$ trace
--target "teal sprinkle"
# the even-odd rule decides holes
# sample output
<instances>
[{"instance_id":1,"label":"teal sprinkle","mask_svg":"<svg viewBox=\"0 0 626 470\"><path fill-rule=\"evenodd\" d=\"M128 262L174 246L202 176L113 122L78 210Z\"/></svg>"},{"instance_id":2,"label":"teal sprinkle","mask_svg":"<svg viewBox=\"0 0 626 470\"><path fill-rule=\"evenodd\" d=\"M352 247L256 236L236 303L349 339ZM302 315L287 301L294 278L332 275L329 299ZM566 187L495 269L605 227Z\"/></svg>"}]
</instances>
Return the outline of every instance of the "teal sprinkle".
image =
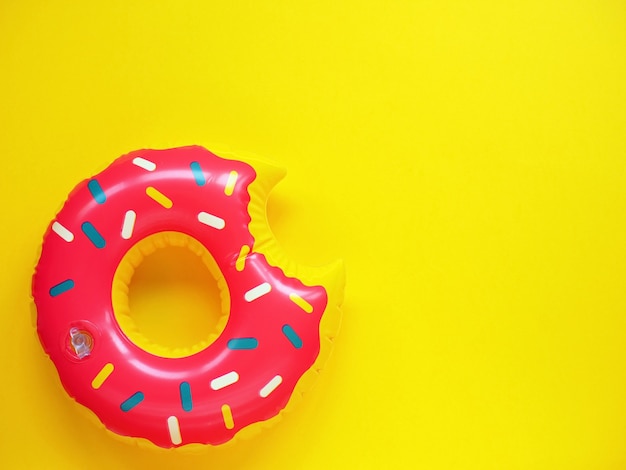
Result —
<instances>
[{"instance_id":1,"label":"teal sprinkle","mask_svg":"<svg viewBox=\"0 0 626 470\"><path fill-rule=\"evenodd\" d=\"M123 402L121 403L120 407L122 411L127 412L135 407L144 400L144 395L140 390L131 396Z\"/></svg>"},{"instance_id":2,"label":"teal sprinkle","mask_svg":"<svg viewBox=\"0 0 626 470\"><path fill-rule=\"evenodd\" d=\"M290 325L286 324L282 327L282 331L285 336L291 343L296 349L300 349L303 345L302 339L298 335Z\"/></svg>"},{"instance_id":3,"label":"teal sprinkle","mask_svg":"<svg viewBox=\"0 0 626 470\"><path fill-rule=\"evenodd\" d=\"M105 247L106 243L104 239L101 235L96 229L90 222L84 222L81 227L82 231L97 248L101 249Z\"/></svg>"},{"instance_id":4,"label":"teal sprinkle","mask_svg":"<svg viewBox=\"0 0 626 470\"><path fill-rule=\"evenodd\" d=\"M258 340L255 338L249 337L251 338L234 338L229 340L227 344L228 349L235 350L247 350L256 349L258 346Z\"/></svg>"},{"instance_id":5,"label":"teal sprinkle","mask_svg":"<svg viewBox=\"0 0 626 470\"><path fill-rule=\"evenodd\" d=\"M93 179L88 182L88 188L95 201L99 204L104 204L106 200L106 195L102 188L97 180Z\"/></svg>"},{"instance_id":6,"label":"teal sprinkle","mask_svg":"<svg viewBox=\"0 0 626 470\"><path fill-rule=\"evenodd\" d=\"M49 292L51 297L55 297L74 288L75 284L73 280L72 279L68 279L50 288Z\"/></svg>"},{"instance_id":7,"label":"teal sprinkle","mask_svg":"<svg viewBox=\"0 0 626 470\"><path fill-rule=\"evenodd\" d=\"M188 382L181 382L179 387L180 391L181 404L184 411L188 412L192 410L193 406L190 386Z\"/></svg>"},{"instance_id":8,"label":"teal sprinkle","mask_svg":"<svg viewBox=\"0 0 626 470\"><path fill-rule=\"evenodd\" d=\"M197 162L192 162L190 165L193 175L197 184L197 185L202 186L206 184L206 179L199 163Z\"/></svg>"}]
</instances>

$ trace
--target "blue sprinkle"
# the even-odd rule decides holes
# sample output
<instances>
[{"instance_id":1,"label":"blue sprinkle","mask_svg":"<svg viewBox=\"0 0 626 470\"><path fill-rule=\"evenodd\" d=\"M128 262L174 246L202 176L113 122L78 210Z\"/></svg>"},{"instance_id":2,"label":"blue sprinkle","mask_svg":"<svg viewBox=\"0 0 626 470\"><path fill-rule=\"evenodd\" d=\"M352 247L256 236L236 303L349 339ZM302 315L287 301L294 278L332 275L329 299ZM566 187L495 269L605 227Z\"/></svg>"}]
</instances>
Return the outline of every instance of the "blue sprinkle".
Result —
<instances>
[{"instance_id":1,"label":"blue sprinkle","mask_svg":"<svg viewBox=\"0 0 626 470\"><path fill-rule=\"evenodd\" d=\"M104 239L101 235L96 229L90 222L84 222L81 227L81 228L84 233L95 246L100 249L105 247L106 243Z\"/></svg>"},{"instance_id":2,"label":"blue sprinkle","mask_svg":"<svg viewBox=\"0 0 626 470\"><path fill-rule=\"evenodd\" d=\"M188 412L192 410L193 406L190 386L188 382L180 382L180 393L181 403L183 410Z\"/></svg>"},{"instance_id":3,"label":"blue sprinkle","mask_svg":"<svg viewBox=\"0 0 626 470\"><path fill-rule=\"evenodd\" d=\"M197 184L197 185L202 186L206 184L206 179L202 170L199 163L197 162L192 162L190 165L193 175Z\"/></svg>"},{"instance_id":4,"label":"blue sprinkle","mask_svg":"<svg viewBox=\"0 0 626 470\"><path fill-rule=\"evenodd\" d=\"M282 331L285 336L291 343L296 349L300 349L303 345L302 339L298 335L290 325L286 324L282 327Z\"/></svg>"},{"instance_id":5,"label":"blue sprinkle","mask_svg":"<svg viewBox=\"0 0 626 470\"><path fill-rule=\"evenodd\" d=\"M51 297L55 297L65 292L74 288L75 284L73 280L72 279L68 279L50 288L49 292Z\"/></svg>"},{"instance_id":6,"label":"blue sprinkle","mask_svg":"<svg viewBox=\"0 0 626 470\"><path fill-rule=\"evenodd\" d=\"M98 181L94 179L88 182L88 188L95 201L99 204L103 204L106 200L106 196L103 190Z\"/></svg>"},{"instance_id":7,"label":"blue sprinkle","mask_svg":"<svg viewBox=\"0 0 626 470\"><path fill-rule=\"evenodd\" d=\"M140 390L131 396L123 402L121 403L120 407L122 411L127 412L135 407L144 400L144 395Z\"/></svg>"},{"instance_id":8,"label":"blue sprinkle","mask_svg":"<svg viewBox=\"0 0 626 470\"><path fill-rule=\"evenodd\" d=\"M251 338L234 338L229 340L227 344L228 349L235 350L247 350L256 349L258 345L258 340L255 338L249 337Z\"/></svg>"}]
</instances>

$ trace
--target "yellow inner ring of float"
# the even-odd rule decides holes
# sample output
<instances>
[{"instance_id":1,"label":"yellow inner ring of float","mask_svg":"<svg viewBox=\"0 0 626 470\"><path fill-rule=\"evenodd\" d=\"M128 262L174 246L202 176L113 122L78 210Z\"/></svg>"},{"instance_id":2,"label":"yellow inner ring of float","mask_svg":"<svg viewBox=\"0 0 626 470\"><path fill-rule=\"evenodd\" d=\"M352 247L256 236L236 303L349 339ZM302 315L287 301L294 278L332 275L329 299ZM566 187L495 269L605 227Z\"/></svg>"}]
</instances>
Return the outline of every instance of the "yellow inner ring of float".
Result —
<instances>
[{"instance_id":1,"label":"yellow inner ring of float","mask_svg":"<svg viewBox=\"0 0 626 470\"><path fill-rule=\"evenodd\" d=\"M130 341L143 350L154 355L167 358L178 358L190 356L204 350L220 336L226 325L230 308L230 297L227 285L222 273L213 257L205 247L195 239L185 234L178 232L168 231L151 235L141 240L131 247L122 259L117 268L112 282L112 303L114 316L120 328ZM146 257L150 256L158 250L169 247L182 247L199 257L217 284L220 300L220 308L219 317L216 324L209 326L209 334L200 341L190 345L172 347L161 344L147 336L131 312L129 296L133 276ZM177 317L185 318L185 311L172 311L167 314Z\"/></svg>"}]
</instances>

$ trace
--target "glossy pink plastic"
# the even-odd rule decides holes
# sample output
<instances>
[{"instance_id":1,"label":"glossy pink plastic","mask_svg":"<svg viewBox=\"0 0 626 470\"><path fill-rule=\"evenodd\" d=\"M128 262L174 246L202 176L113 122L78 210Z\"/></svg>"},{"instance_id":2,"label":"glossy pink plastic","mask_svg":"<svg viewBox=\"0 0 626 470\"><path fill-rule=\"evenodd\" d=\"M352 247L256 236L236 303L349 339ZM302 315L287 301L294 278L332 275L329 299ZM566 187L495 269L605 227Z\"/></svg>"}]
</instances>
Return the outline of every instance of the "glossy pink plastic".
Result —
<instances>
[{"instance_id":1,"label":"glossy pink plastic","mask_svg":"<svg viewBox=\"0 0 626 470\"><path fill-rule=\"evenodd\" d=\"M33 294L38 312L37 327L42 345L54 363L67 393L94 412L110 431L126 436L145 438L162 447L174 447L190 443L219 444L228 441L243 427L275 416L285 407L300 377L313 365L320 350L320 320L329 300L324 286L305 286L299 279L286 277L281 269L269 265L264 255L255 251L255 241L249 230L249 186L257 176L254 168L245 162L220 158L202 147L193 147L165 150L141 150L119 158L101 173L78 185L47 230L33 282ZM128 339L115 319L111 297L114 272L127 251L142 238L165 231L179 231L199 241L213 256L226 281L231 299L231 313L223 333L207 348L186 358L164 358L146 352ZM244 246L251 247L243 265L236 263Z\"/></svg>"}]
</instances>

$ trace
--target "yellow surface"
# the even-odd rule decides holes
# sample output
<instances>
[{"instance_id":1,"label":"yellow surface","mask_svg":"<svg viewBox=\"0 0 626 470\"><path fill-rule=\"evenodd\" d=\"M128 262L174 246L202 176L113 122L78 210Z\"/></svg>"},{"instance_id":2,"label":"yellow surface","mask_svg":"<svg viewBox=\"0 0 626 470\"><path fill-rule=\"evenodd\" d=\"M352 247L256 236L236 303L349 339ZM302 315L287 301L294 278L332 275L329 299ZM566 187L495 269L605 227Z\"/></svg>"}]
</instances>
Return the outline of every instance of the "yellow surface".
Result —
<instances>
[{"instance_id":1,"label":"yellow surface","mask_svg":"<svg viewBox=\"0 0 626 470\"><path fill-rule=\"evenodd\" d=\"M5 1L0 4L0 199L2 203L0 349L0 468L247 468L600 469L626 469L626 20L626 4L617 0L550 1L264 2L53 2ZM269 200L270 224L287 254L301 263L321 264L343 257L349 272L343 326L333 355L312 391L279 423L246 441L192 455L145 450L117 441L84 417L62 390L51 362L43 354L31 327L30 278L44 230L72 187L125 152L144 147L163 148L193 143L256 153L290 169Z\"/></svg>"},{"instance_id":2,"label":"yellow surface","mask_svg":"<svg viewBox=\"0 0 626 470\"><path fill-rule=\"evenodd\" d=\"M161 357L178 358L190 356L207 348L224 331L230 309L230 297L226 281L210 252L195 239L179 232L161 232L140 240L125 254L114 275L111 291L111 299L115 317L121 329L129 339L144 350ZM206 295L201 299L186 296L184 292L171 292L171 284L180 285L179 290L189 283L197 291ZM210 301L207 297L212 294L213 302L206 305ZM194 277L186 279L185 272ZM204 284L193 286L198 280ZM189 303L192 307L191 312L187 307ZM197 276L199 270L203 275Z\"/></svg>"}]
</instances>

